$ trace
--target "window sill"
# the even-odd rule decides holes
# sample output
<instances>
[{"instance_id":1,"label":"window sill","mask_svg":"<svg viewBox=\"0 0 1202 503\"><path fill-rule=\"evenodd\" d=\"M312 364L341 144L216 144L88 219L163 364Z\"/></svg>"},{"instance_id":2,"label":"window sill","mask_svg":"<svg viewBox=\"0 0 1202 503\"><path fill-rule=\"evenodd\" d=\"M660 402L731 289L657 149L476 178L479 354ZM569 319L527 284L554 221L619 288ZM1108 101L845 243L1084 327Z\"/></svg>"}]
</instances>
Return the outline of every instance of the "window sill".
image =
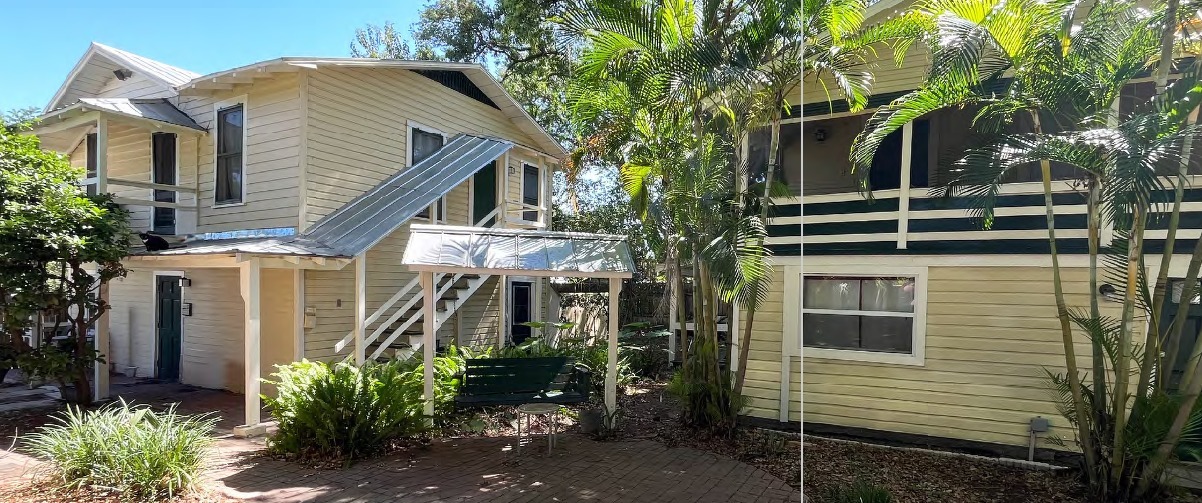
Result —
<instances>
[{"instance_id":1,"label":"window sill","mask_svg":"<svg viewBox=\"0 0 1202 503\"><path fill-rule=\"evenodd\" d=\"M213 209L229 208L243 206L247 203L243 202L238 202L236 203L226 203L214 204L210 207Z\"/></svg>"},{"instance_id":2,"label":"window sill","mask_svg":"<svg viewBox=\"0 0 1202 503\"><path fill-rule=\"evenodd\" d=\"M807 359L822 359L852 361L870 363L879 363L914 366L925 366L925 359L922 355L836 349L804 347L802 351L802 356Z\"/></svg>"}]
</instances>

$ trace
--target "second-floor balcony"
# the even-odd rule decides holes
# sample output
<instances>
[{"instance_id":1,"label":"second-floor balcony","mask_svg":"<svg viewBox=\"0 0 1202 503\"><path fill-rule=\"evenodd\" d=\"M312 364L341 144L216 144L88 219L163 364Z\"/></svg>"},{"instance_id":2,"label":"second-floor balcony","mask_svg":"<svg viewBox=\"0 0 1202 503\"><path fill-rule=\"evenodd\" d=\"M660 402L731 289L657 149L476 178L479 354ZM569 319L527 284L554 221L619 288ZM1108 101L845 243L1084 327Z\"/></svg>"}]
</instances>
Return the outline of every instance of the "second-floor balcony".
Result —
<instances>
[{"instance_id":1,"label":"second-floor balcony","mask_svg":"<svg viewBox=\"0 0 1202 503\"><path fill-rule=\"evenodd\" d=\"M768 245L778 255L880 255L905 254L938 255L1015 254L1047 254L1049 250L1046 213L1040 169L1035 163L1014 172L1001 184L992 223L987 230L972 201L963 197L939 197L934 190L956 177L954 162L978 142L971 131L971 111L942 111L906 125L883 142L873 162L869 177L873 190L870 198L858 190L859 174L852 172L849 156L852 143L863 128L867 115L849 115L806 119L793 133L804 145L804 164L791 166L800 156L782 158L786 180L792 173L805 183L789 185L797 197L777 199L770 224ZM1075 171L1067 166L1053 165L1054 219L1059 253L1079 254L1087 252L1086 196ZM1202 189L1196 189L1202 177L1187 187L1177 246L1191 248L1202 233ZM1154 253L1162 250L1167 219L1152 216L1145 237L1145 249ZM1101 228L1102 243L1109 242L1114 229Z\"/></svg>"},{"instance_id":2,"label":"second-floor balcony","mask_svg":"<svg viewBox=\"0 0 1202 503\"><path fill-rule=\"evenodd\" d=\"M136 231L149 231L166 235L186 234L195 230L198 186L197 172L180 172L180 155L195 155L195 138L208 133L165 99L148 100L89 98L72 105L44 114L33 132L40 137L43 148L67 155L73 165L87 170L82 183L90 194L113 193L116 202L129 211L131 227ZM191 153L182 152L184 143L191 145Z\"/></svg>"}]
</instances>

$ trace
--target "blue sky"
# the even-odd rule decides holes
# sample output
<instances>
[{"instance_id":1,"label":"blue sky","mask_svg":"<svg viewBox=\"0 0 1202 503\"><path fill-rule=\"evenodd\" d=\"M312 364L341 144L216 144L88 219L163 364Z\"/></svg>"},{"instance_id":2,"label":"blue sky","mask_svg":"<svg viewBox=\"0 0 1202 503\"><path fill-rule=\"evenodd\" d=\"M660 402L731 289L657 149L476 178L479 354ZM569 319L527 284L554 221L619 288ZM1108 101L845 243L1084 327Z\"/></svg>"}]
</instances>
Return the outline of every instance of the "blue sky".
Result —
<instances>
[{"instance_id":1,"label":"blue sky","mask_svg":"<svg viewBox=\"0 0 1202 503\"><path fill-rule=\"evenodd\" d=\"M40 108L46 104L93 40L202 74L283 56L347 57L355 28L391 21L406 34L426 0L326 0L258 1L210 0L191 2L185 7L162 7L163 2L131 1L77 1L36 0L5 3L0 20L0 31L8 42L0 55L0 112L32 106Z\"/></svg>"}]
</instances>

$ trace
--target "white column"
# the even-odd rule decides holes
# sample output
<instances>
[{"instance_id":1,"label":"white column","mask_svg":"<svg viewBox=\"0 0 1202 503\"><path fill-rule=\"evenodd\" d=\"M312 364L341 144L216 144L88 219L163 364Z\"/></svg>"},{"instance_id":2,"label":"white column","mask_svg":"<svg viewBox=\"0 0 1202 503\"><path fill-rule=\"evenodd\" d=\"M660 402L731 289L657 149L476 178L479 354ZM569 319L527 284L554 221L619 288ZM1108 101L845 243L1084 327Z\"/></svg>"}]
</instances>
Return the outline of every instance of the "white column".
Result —
<instances>
[{"instance_id":1,"label":"white column","mask_svg":"<svg viewBox=\"0 0 1202 503\"><path fill-rule=\"evenodd\" d=\"M898 220L897 249L906 249L908 238L908 216L909 196L911 181L912 142L913 134L913 122L908 122L903 125L902 132L902 146L900 171Z\"/></svg>"},{"instance_id":2,"label":"white column","mask_svg":"<svg viewBox=\"0 0 1202 503\"><path fill-rule=\"evenodd\" d=\"M97 120L96 163L97 194L103 194L108 192L107 187L107 144L109 133L107 119L101 115Z\"/></svg>"},{"instance_id":3,"label":"white column","mask_svg":"<svg viewBox=\"0 0 1202 503\"><path fill-rule=\"evenodd\" d=\"M433 361L436 344L435 335L435 313L436 293L434 287L434 276L432 272L422 271L419 276L423 295L423 376L424 383L423 392L425 401L424 412L427 416L432 416L434 412L433 389Z\"/></svg>"},{"instance_id":4,"label":"white column","mask_svg":"<svg viewBox=\"0 0 1202 503\"><path fill-rule=\"evenodd\" d=\"M618 311L619 297L622 287L622 278L609 278L609 305L608 318L609 332L607 358L608 356L605 384L605 402L607 417L616 409L616 389L618 350Z\"/></svg>"},{"instance_id":5,"label":"white column","mask_svg":"<svg viewBox=\"0 0 1202 503\"><path fill-rule=\"evenodd\" d=\"M499 295L498 320L498 337L497 344L498 348L504 347L506 343L506 337L508 329L508 285L507 276L499 275L499 287L500 291Z\"/></svg>"},{"instance_id":6,"label":"white column","mask_svg":"<svg viewBox=\"0 0 1202 503\"><path fill-rule=\"evenodd\" d=\"M96 349L105 360L105 363L95 362L94 374L94 387L93 400L101 400L108 398L110 393L110 383L109 366L111 361L110 352L109 317L107 308L96 321L95 326L94 344ZM109 299L109 289L107 284L100 286L99 296L106 305ZM40 338L40 332L35 332Z\"/></svg>"},{"instance_id":7,"label":"white column","mask_svg":"<svg viewBox=\"0 0 1202 503\"><path fill-rule=\"evenodd\" d=\"M366 290L366 261L367 251L354 259L355 267L354 271L355 283L355 312L353 344L355 364L360 367L364 364L366 357L365 352Z\"/></svg>"},{"instance_id":8,"label":"white column","mask_svg":"<svg viewBox=\"0 0 1202 503\"><path fill-rule=\"evenodd\" d=\"M244 351L244 388L245 426L253 426L260 423L260 380L261 314L260 307L261 271L258 259L252 258L240 264L240 279L241 293L244 303L244 326L245 330Z\"/></svg>"}]
</instances>

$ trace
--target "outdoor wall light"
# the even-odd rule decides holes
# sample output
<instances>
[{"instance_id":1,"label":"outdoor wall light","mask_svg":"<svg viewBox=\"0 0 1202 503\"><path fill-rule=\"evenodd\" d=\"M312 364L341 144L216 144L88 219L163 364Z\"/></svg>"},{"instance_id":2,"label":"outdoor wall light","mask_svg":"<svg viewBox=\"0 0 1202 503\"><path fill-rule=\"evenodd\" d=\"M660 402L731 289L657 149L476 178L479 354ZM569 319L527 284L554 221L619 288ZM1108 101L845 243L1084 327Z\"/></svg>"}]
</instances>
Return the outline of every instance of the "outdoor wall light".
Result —
<instances>
[{"instance_id":1,"label":"outdoor wall light","mask_svg":"<svg viewBox=\"0 0 1202 503\"><path fill-rule=\"evenodd\" d=\"M184 277L180 277L179 280L179 285L181 288L186 287L190 287L192 286L192 282L190 278Z\"/></svg>"},{"instance_id":2,"label":"outdoor wall light","mask_svg":"<svg viewBox=\"0 0 1202 503\"><path fill-rule=\"evenodd\" d=\"M1105 283L1098 287L1098 292L1105 300L1116 302L1123 302L1123 298L1118 292L1115 286L1108 283Z\"/></svg>"},{"instance_id":3,"label":"outdoor wall light","mask_svg":"<svg viewBox=\"0 0 1202 503\"><path fill-rule=\"evenodd\" d=\"M121 81L125 81L132 76L132 71L125 69L117 69L113 71L116 78Z\"/></svg>"},{"instance_id":4,"label":"outdoor wall light","mask_svg":"<svg viewBox=\"0 0 1202 503\"><path fill-rule=\"evenodd\" d=\"M827 131L823 128L818 128L814 130L813 135L816 142L820 143L824 142L827 137Z\"/></svg>"}]
</instances>

